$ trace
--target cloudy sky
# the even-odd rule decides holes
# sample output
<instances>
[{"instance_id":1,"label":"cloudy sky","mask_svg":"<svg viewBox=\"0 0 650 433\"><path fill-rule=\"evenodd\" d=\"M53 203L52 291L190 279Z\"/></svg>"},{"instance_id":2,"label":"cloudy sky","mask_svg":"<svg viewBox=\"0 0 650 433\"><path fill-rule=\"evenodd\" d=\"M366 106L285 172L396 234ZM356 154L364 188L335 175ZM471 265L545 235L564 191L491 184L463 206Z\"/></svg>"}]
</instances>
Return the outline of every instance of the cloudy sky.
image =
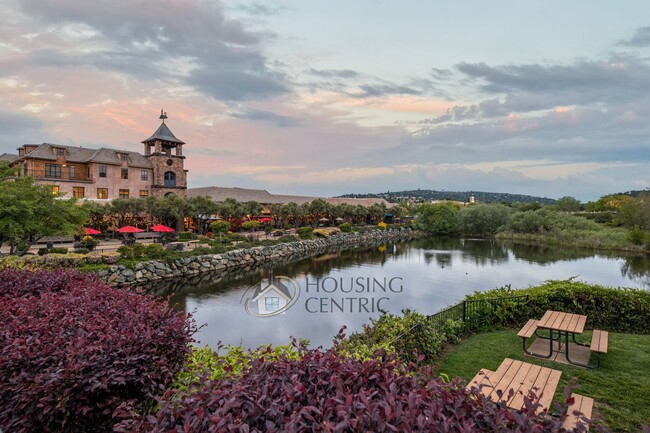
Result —
<instances>
[{"instance_id":1,"label":"cloudy sky","mask_svg":"<svg viewBox=\"0 0 650 433\"><path fill-rule=\"evenodd\" d=\"M277 193L334 195L350 192L377 192L406 189L473 190L521 193L557 198L568 194L587 202L609 193L650 187L650 4L645 0L618 2L569 1L441 0L437 1L327 0L233 1L195 0L0 0L0 152L11 152L24 143L45 142L143 151L140 142L157 129L160 108L168 112L168 126L184 142L191 187L213 185L264 188Z\"/></svg>"}]
</instances>

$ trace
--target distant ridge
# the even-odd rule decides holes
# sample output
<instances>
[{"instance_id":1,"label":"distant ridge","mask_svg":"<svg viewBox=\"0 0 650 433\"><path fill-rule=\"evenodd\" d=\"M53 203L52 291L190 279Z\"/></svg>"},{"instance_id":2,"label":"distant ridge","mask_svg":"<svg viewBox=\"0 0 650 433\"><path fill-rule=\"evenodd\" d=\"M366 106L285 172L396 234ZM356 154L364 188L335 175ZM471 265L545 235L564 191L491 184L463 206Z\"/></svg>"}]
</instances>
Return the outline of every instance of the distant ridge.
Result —
<instances>
[{"instance_id":1,"label":"distant ridge","mask_svg":"<svg viewBox=\"0 0 650 433\"><path fill-rule=\"evenodd\" d=\"M418 190L394 191L389 191L382 193L348 194L341 195L340 197L351 198L383 198L391 203L395 203L405 199L411 199L417 201L446 200L468 202L470 196L474 196L476 202L489 203L532 203L536 202L545 205L551 205L556 203L556 199L526 195L505 193L474 191L438 191L434 190L416 189Z\"/></svg>"}]
</instances>

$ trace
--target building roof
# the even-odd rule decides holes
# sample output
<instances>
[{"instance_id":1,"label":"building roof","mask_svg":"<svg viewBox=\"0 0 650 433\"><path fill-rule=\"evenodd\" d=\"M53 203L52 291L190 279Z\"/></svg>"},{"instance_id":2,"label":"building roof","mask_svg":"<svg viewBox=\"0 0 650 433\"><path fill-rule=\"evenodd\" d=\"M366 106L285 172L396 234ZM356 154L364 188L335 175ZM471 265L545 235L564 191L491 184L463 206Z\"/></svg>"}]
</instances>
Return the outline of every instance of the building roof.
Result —
<instances>
[{"instance_id":1,"label":"building roof","mask_svg":"<svg viewBox=\"0 0 650 433\"><path fill-rule=\"evenodd\" d=\"M174 135L168 127L163 121L159 127L152 136L141 142L146 143L151 141L160 140L180 144L186 144L174 136Z\"/></svg>"},{"instance_id":2,"label":"building roof","mask_svg":"<svg viewBox=\"0 0 650 433\"><path fill-rule=\"evenodd\" d=\"M2 153L4 154L0 154L0 161L7 161L11 163L15 161L20 157L16 154Z\"/></svg>"},{"instance_id":3,"label":"building roof","mask_svg":"<svg viewBox=\"0 0 650 433\"><path fill-rule=\"evenodd\" d=\"M187 190L188 197L203 196L210 196L214 201L221 202L227 198L231 198L241 202L257 201L261 204L284 204L293 202L299 205L304 203L308 203L318 198L322 199L331 204L337 204L346 203L352 205L360 205L368 207L376 203L383 204L389 209L392 204L381 198L328 198L312 196L285 195L281 194L272 194L265 190L261 190L238 188L234 188L211 186L212 187L192 188Z\"/></svg>"},{"instance_id":4,"label":"building roof","mask_svg":"<svg viewBox=\"0 0 650 433\"><path fill-rule=\"evenodd\" d=\"M120 165L123 163L118 154L127 154L127 160L130 167L152 168L151 161L138 152L122 150L117 150L106 148L93 149L81 147L70 146L47 143L43 143L25 155L25 157L39 159L56 161L57 157L54 151L55 147L65 149L65 153L64 158L66 162L89 163Z\"/></svg>"},{"instance_id":5,"label":"building roof","mask_svg":"<svg viewBox=\"0 0 650 433\"><path fill-rule=\"evenodd\" d=\"M265 190L260 190L232 187L234 188L211 186L212 187L192 188L187 190L187 197L208 196L217 202L222 202L229 198L235 199L239 202L246 202L255 201L261 204L281 204L282 202Z\"/></svg>"}]
</instances>

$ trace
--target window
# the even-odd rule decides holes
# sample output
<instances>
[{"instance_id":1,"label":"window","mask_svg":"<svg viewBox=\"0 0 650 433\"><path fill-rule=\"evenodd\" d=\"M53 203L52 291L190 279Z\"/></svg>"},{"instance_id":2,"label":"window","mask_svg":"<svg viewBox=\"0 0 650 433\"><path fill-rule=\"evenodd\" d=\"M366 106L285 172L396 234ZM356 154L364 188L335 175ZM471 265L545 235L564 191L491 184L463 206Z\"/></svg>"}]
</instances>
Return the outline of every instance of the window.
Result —
<instances>
[{"instance_id":1,"label":"window","mask_svg":"<svg viewBox=\"0 0 650 433\"><path fill-rule=\"evenodd\" d=\"M98 167L99 171L99 177L104 177L105 179L107 171L107 167L105 166L101 166L101 165Z\"/></svg>"},{"instance_id":2,"label":"window","mask_svg":"<svg viewBox=\"0 0 650 433\"><path fill-rule=\"evenodd\" d=\"M85 194L85 188L83 187L73 187L73 197L78 198L84 198Z\"/></svg>"},{"instance_id":3,"label":"window","mask_svg":"<svg viewBox=\"0 0 650 433\"><path fill-rule=\"evenodd\" d=\"M149 191L147 190L140 190L139 193L140 198L145 198L149 196Z\"/></svg>"},{"instance_id":4,"label":"window","mask_svg":"<svg viewBox=\"0 0 650 433\"><path fill-rule=\"evenodd\" d=\"M97 199L108 199L108 189L106 188L97 188Z\"/></svg>"},{"instance_id":5,"label":"window","mask_svg":"<svg viewBox=\"0 0 650 433\"><path fill-rule=\"evenodd\" d=\"M265 308L267 312L270 312L279 310L279 297L265 297Z\"/></svg>"},{"instance_id":6,"label":"window","mask_svg":"<svg viewBox=\"0 0 650 433\"><path fill-rule=\"evenodd\" d=\"M120 155L120 159L123 161L128 161L128 154L123 153L121 154Z\"/></svg>"},{"instance_id":7,"label":"window","mask_svg":"<svg viewBox=\"0 0 650 433\"><path fill-rule=\"evenodd\" d=\"M127 189L120 189L119 192L119 198L129 198L129 190Z\"/></svg>"},{"instance_id":8,"label":"window","mask_svg":"<svg viewBox=\"0 0 650 433\"><path fill-rule=\"evenodd\" d=\"M128 169L126 168L122 168L121 171L121 179L128 179Z\"/></svg>"},{"instance_id":9,"label":"window","mask_svg":"<svg viewBox=\"0 0 650 433\"><path fill-rule=\"evenodd\" d=\"M51 186L52 192L52 194L56 194L55 195L59 193L59 186L57 185L53 185Z\"/></svg>"},{"instance_id":10,"label":"window","mask_svg":"<svg viewBox=\"0 0 650 433\"><path fill-rule=\"evenodd\" d=\"M148 171L146 170L141 170L141 180L144 181L148 181Z\"/></svg>"},{"instance_id":11,"label":"window","mask_svg":"<svg viewBox=\"0 0 650 433\"><path fill-rule=\"evenodd\" d=\"M75 179L75 166L69 166L69 179Z\"/></svg>"},{"instance_id":12,"label":"window","mask_svg":"<svg viewBox=\"0 0 650 433\"><path fill-rule=\"evenodd\" d=\"M169 171L164 173L164 186L167 187L175 187L176 185L176 174L173 172Z\"/></svg>"},{"instance_id":13,"label":"window","mask_svg":"<svg viewBox=\"0 0 650 433\"><path fill-rule=\"evenodd\" d=\"M55 164L45 164L45 177L50 178L61 178L61 165Z\"/></svg>"},{"instance_id":14,"label":"window","mask_svg":"<svg viewBox=\"0 0 650 433\"><path fill-rule=\"evenodd\" d=\"M57 156L64 156L65 154L65 149L61 148L55 148L55 152Z\"/></svg>"}]
</instances>

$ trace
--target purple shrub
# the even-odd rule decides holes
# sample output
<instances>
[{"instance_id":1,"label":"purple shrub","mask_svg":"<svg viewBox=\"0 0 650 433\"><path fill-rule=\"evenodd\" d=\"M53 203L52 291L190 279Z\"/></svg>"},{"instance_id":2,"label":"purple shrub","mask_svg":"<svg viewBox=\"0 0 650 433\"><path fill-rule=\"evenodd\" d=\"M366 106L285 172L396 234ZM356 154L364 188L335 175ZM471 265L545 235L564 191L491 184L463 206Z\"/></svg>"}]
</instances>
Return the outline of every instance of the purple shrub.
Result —
<instances>
[{"instance_id":1,"label":"purple shrub","mask_svg":"<svg viewBox=\"0 0 650 433\"><path fill-rule=\"evenodd\" d=\"M160 409L154 416L142 416L128 407L118 411L123 420L114 430L118 432L319 432L556 432L561 422L553 417L535 415L535 401L527 398L527 407L519 411L512 411L496 405L476 392L468 392L458 379L447 384L428 367L405 366L392 356L378 351L371 360L362 361L338 354L333 350L303 351L300 360L284 358L268 362L258 359L251 362L249 370L241 377L229 376L216 380L203 379L195 388L182 393L169 392L159 401Z\"/></svg>"},{"instance_id":2,"label":"purple shrub","mask_svg":"<svg viewBox=\"0 0 650 433\"><path fill-rule=\"evenodd\" d=\"M185 361L194 326L192 322L151 297L109 287L100 283L96 277L71 271L35 272L2 270L0 274L0 420L0 430L7 432L55 432L110 431L114 423L113 412L122 403L141 407L152 402L173 380Z\"/></svg>"}]
</instances>

